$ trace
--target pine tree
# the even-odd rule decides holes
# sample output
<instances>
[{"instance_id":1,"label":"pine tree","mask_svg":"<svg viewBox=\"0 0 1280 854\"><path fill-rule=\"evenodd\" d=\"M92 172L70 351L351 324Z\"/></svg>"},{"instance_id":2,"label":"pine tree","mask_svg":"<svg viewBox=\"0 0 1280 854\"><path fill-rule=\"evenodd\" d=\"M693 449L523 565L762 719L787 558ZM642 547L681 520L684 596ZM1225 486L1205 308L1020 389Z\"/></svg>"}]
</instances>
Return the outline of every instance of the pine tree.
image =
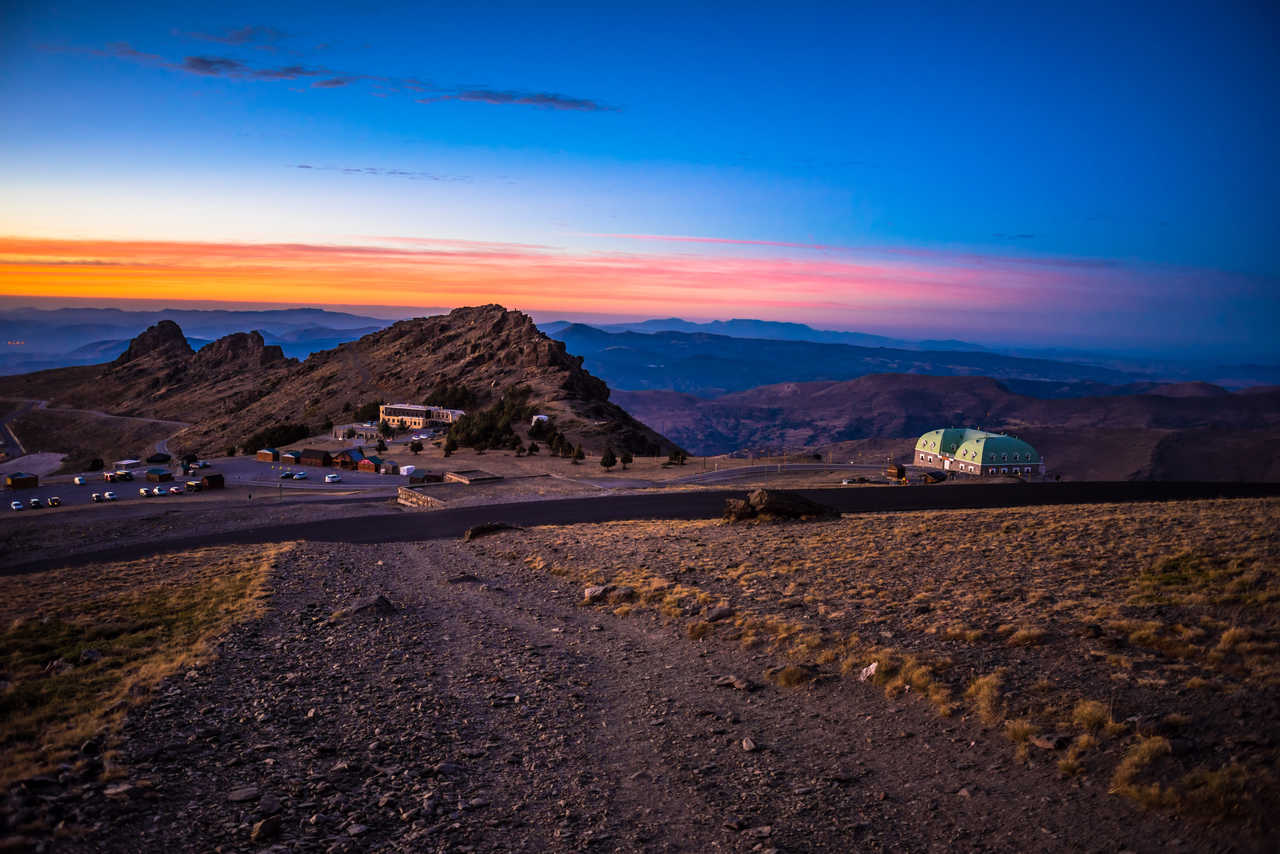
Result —
<instances>
[{"instance_id":1,"label":"pine tree","mask_svg":"<svg viewBox=\"0 0 1280 854\"><path fill-rule=\"evenodd\" d=\"M600 464L607 471L617 464L617 459L613 450L610 446L606 448L601 457Z\"/></svg>"},{"instance_id":2,"label":"pine tree","mask_svg":"<svg viewBox=\"0 0 1280 854\"><path fill-rule=\"evenodd\" d=\"M574 464L579 464L586 456L581 444L578 444L574 449L572 453L572 459Z\"/></svg>"},{"instance_id":3,"label":"pine tree","mask_svg":"<svg viewBox=\"0 0 1280 854\"><path fill-rule=\"evenodd\" d=\"M446 440L443 447L443 453L445 457L449 457L458 449L458 445L455 439L450 435Z\"/></svg>"},{"instance_id":4,"label":"pine tree","mask_svg":"<svg viewBox=\"0 0 1280 854\"><path fill-rule=\"evenodd\" d=\"M631 454L628 450L624 450L620 459L622 465L622 469L625 471L629 465L633 462L633 458Z\"/></svg>"}]
</instances>

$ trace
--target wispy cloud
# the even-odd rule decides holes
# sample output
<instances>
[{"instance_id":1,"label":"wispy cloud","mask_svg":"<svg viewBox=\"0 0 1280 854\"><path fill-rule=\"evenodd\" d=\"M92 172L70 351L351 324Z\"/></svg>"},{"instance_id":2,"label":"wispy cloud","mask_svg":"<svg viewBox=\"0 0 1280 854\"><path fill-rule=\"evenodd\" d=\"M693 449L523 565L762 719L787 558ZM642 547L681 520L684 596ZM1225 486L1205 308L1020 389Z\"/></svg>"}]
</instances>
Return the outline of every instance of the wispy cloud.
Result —
<instances>
[{"instance_id":1,"label":"wispy cloud","mask_svg":"<svg viewBox=\"0 0 1280 854\"><path fill-rule=\"evenodd\" d=\"M470 176L460 176L401 169L378 167L349 167L319 166L308 164L293 164L293 168L315 171L337 172L342 174L375 176L397 178L409 180L449 182L466 182L472 180Z\"/></svg>"},{"instance_id":2,"label":"wispy cloud","mask_svg":"<svg viewBox=\"0 0 1280 854\"><path fill-rule=\"evenodd\" d=\"M426 104L444 101L455 101L496 105L522 105L554 110L592 112L610 112L618 110L594 100L567 96L557 93L548 92L497 90L481 88L471 88L419 99L418 103Z\"/></svg>"},{"instance_id":3,"label":"wispy cloud","mask_svg":"<svg viewBox=\"0 0 1280 854\"><path fill-rule=\"evenodd\" d=\"M281 66L255 66L233 57L203 55L189 56L178 62L171 61L161 55L140 51L128 43L115 43L98 53L158 68L202 76L252 80L291 80L307 77L334 74L330 70L318 67L308 67L297 64Z\"/></svg>"},{"instance_id":4,"label":"wispy cloud","mask_svg":"<svg viewBox=\"0 0 1280 854\"><path fill-rule=\"evenodd\" d=\"M245 26L218 33L192 32L186 31L172 31L177 35L198 40L239 46L246 45L260 46L267 45L273 45L288 37L287 33L274 27L266 26Z\"/></svg>"},{"instance_id":5,"label":"wispy cloud","mask_svg":"<svg viewBox=\"0 0 1280 854\"><path fill-rule=\"evenodd\" d=\"M362 83L373 84L368 93L378 97L413 96L419 104L450 102L504 106L519 106L558 111L595 113L614 112L620 109L596 99L573 96L551 91L494 88L479 86L440 86L417 76L403 77L331 69L325 66L296 63L285 65L263 65L233 56L218 54L189 55L180 60L173 60L159 54L143 51L126 42L119 42L90 52L165 70L201 76L241 80L284 81L314 78L310 88L325 90L343 89ZM260 42L273 43L285 37L284 32L268 27L243 27L222 34L180 33L185 36L240 47L258 47Z\"/></svg>"}]
</instances>

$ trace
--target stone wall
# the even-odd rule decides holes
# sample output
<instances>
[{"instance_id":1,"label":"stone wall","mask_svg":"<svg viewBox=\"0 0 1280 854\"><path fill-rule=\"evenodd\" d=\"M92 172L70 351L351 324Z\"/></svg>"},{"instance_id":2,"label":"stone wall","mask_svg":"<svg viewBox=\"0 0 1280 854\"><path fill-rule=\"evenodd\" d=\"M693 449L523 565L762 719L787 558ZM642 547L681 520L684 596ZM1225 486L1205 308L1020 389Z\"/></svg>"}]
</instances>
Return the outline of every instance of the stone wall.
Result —
<instances>
[{"instance_id":1,"label":"stone wall","mask_svg":"<svg viewBox=\"0 0 1280 854\"><path fill-rule=\"evenodd\" d=\"M443 501L434 497L426 495L421 489L399 486L397 499L399 504L420 509L444 509L447 504Z\"/></svg>"}]
</instances>

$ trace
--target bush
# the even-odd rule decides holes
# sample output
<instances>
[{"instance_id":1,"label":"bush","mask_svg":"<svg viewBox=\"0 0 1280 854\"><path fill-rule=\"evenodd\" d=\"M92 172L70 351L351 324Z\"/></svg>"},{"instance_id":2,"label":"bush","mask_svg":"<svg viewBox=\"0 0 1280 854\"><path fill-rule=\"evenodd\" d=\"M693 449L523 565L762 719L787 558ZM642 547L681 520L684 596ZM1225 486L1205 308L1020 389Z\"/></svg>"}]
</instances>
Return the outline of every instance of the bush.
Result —
<instances>
[{"instance_id":1,"label":"bush","mask_svg":"<svg viewBox=\"0 0 1280 854\"><path fill-rule=\"evenodd\" d=\"M409 445L409 450L416 455L421 453L424 448L423 443L419 440L412 440Z\"/></svg>"},{"instance_id":2,"label":"bush","mask_svg":"<svg viewBox=\"0 0 1280 854\"><path fill-rule=\"evenodd\" d=\"M632 464L633 458L630 451L624 450L620 460L623 470L625 471L628 465Z\"/></svg>"},{"instance_id":3,"label":"bush","mask_svg":"<svg viewBox=\"0 0 1280 854\"><path fill-rule=\"evenodd\" d=\"M606 448L600 459L600 465L607 471L617 464L617 459L612 447L606 447Z\"/></svg>"}]
</instances>

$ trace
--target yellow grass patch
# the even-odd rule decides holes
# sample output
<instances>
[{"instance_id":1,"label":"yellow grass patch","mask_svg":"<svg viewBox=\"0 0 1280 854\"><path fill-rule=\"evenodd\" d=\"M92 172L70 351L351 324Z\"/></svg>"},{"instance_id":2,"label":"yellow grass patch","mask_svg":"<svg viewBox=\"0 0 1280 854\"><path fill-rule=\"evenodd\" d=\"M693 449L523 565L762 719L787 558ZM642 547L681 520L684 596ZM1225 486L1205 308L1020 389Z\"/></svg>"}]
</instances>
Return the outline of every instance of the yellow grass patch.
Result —
<instances>
[{"instance_id":1,"label":"yellow grass patch","mask_svg":"<svg viewBox=\"0 0 1280 854\"><path fill-rule=\"evenodd\" d=\"M0 785L37 773L69 758L81 742L117 727L129 705L139 701L158 682L176 671L198 665L209 655L208 643L234 623L257 616L263 607L268 572L292 544L253 547L214 547L138 560L0 578L0 664L12 684L0 698Z\"/></svg>"}]
</instances>

